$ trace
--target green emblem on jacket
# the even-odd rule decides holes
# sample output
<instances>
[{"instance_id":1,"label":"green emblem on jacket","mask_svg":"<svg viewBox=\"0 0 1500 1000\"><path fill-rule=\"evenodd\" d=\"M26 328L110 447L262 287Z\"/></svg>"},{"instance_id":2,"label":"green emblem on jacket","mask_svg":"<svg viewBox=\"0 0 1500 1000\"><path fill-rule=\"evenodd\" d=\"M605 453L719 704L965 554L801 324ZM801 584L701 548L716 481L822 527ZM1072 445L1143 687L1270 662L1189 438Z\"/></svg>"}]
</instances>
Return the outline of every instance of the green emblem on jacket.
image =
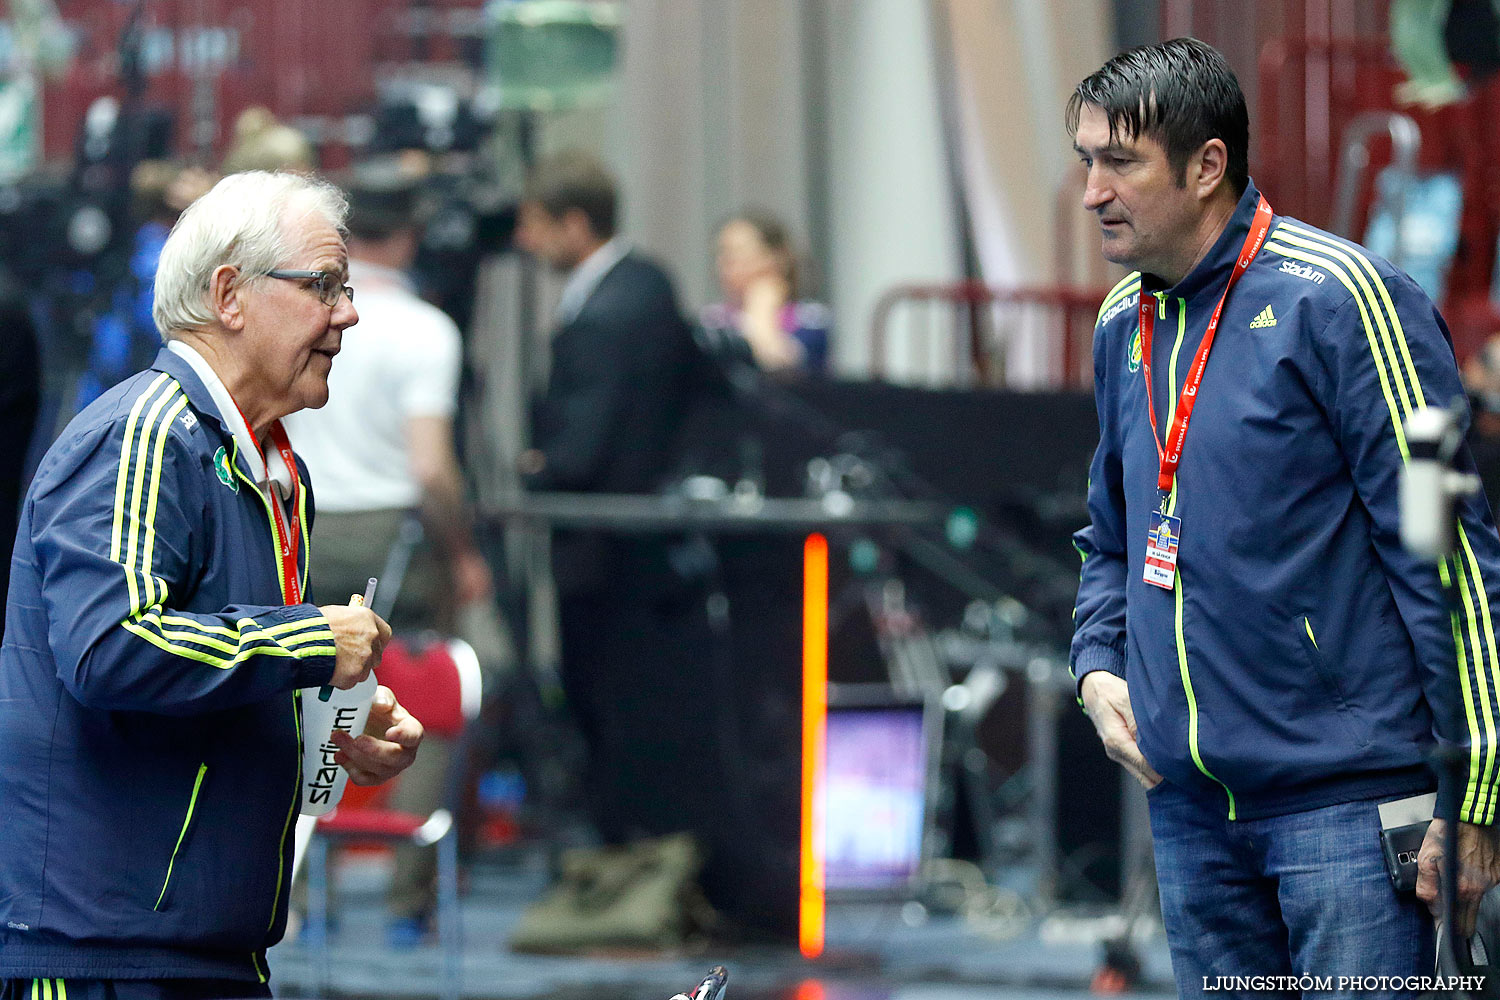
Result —
<instances>
[{"instance_id":1,"label":"green emblem on jacket","mask_svg":"<svg viewBox=\"0 0 1500 1000\"><path fill-rule=\"evenodd\" d=\"M222 445L213 456L214 469L220 481L234 492L238 493L239 487L231 469L227 451Z\"/></svg>"},{"instance_id":2,"label":"green emblem on jacket","mask_svg":"<svg viewBox=\"0 0 1500 1000\"><path fill-rule=\"evenodd\" d=\"M1128 359L1128 371L1133 374L1139 370L1141 363L1142 353L1141 336L1138 327L1130 343Z\"/></svg>"}]
</instances>

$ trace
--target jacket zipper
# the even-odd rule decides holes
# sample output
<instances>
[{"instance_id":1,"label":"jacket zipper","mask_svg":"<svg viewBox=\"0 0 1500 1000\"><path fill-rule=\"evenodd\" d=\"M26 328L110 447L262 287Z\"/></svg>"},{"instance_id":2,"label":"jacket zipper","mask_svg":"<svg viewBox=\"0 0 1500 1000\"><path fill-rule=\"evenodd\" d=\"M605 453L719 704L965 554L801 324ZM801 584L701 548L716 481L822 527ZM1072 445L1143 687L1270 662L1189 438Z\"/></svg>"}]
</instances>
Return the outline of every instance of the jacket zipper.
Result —
<instances>
[{"instance_id":1,"label":"jacket zipper","mask_svg":"<svg viewBox=\"0 0 1500 1000\"><path fill-rule=\"evenodd\" d=\"M181 848L193 819L200 791L207 769L206 763L200 763L196 776L185 818L171 856L164 881L157 900L152 911L160 911L163 902L170 885L176 858Z\"/></svg>"},{"instance_id":2,"label":"jacket zipper","mask_svg":"<svg viewBox=\"0 0 1500 1000\"><path fill-rule=\"evenodd\" d=\"M291 802L278 847L277 856L277 879L270 919L267 926L268 933L275 924L285 880L284 862L286 839L292 827L301 799L302 769L302 745L300 691L293 691L292 702L296 740L296 777ZM253 489L265 510L274 545L277 536L274 517L270 506L272 502L244 472L237 463L237 441L232 461L236 474ZM286 589L282 561L278 556L275 560L281 594L286 594ZM301 524L306 525L305 510L306 487L298 490L301 500L298 513ZM304 544L302 548L301 580L305 585L309 546ZM298 475L295 469L290 474Z\"/></svg>"},{"instance_id":3,"label":"jacket zipper","mask_svg":"<svg viewBox=\"0 0 1500 1000\"><path fill-rule=\"evenodd\" d=\"M286 839L291 830L300 805L302 790L302 759L301 690L294 690L292 699L297 751L296 783L278 847L277 856L277 878L271 915L267 928L268 932L274 927L279 910L283 886L285 882L284 862Z\"/></svg>"},{"instance_id":4,"label":"jacket zipper","mask_svg":"<svg viewBox=\"0 0 1500 1000\"><path fill-rule=\"evenodd\" d=\"M1179 670L1189 712L1188 744L1193 761L1200 772L1224 789L1228 802L1228 819L1232 821L1237 818L1237 807L1233 792L1207 768L1202 759L1198 745L1199 715L1197 702L1190 676L1184 630L1184 602L1182 584L1182 568L1180 564L1174 574L1174 630ZM1186 329L1186 300L1178 297L1178 330L1169 365L1169 407L1166 426L1171 427L1177 404L1177 364ZM1165 511L1169 516L1175 513L1178 500L1178 484L1175 478ZM1160 302L1165 306L1165 299L1158 293Z\"/></svg>"}]
</instances>

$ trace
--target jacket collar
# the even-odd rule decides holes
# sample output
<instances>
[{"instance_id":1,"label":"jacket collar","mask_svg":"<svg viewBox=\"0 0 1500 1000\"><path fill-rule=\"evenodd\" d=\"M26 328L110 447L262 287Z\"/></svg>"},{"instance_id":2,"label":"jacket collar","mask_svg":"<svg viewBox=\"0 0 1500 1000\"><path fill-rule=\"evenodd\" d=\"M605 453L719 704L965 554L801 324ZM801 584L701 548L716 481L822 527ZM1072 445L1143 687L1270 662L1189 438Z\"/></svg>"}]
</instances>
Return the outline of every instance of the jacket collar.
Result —
<instances>
[{"instance_id":1,"label":"jacket collar","mask_svg":"<svg viewBox=\"0 0 1500 1000\"><path fill-rule=\"evenodd\" d=\"M197 366L185 354L189 352L202 359L189 345L179 343L176 349L169 345L162 348L152 366L153 370L165 372L177 380L189 402L205 421L212 424L251 481L263 486L269 480L275 483L283 498L290 494L292 470L287 469L277 453L270 457L258 450L253 437L237 410L232 414L226 414L217 397L220 392L233 409L234 403L221 383L217 393L207 385ZM201 361L203 368L211 373L205 361Z\"/></svg>"},{"instance_id":2,"label":"jacket collar","mask_svg":"<svg viewBox=\"0 0 1500 1000\"><path fill-rule=\"evenodd\" d=\"M577 265L570 274L561 294L557 310L558 324L565 326L575 320L591 296L611 270L629 253L630 245L623 237L616 235L599 247L588 257Z\"/></svg>"},{"instance_id":3,"label":"jacket collar","mask_svg":"<svg viewBox=\"0 0 1500 1000\"><path fill-rule=\"evenodd\" d=\"M233 431L220 412L219 408L205 384L188 361L164 344L151 366L151 370L168 373L178 382L197 414L219 434L226 444L234 444Z\"/></svg>"},{"instance_id":4,"label":"jacket collar","mask_svg":"<svg viewBox=\"0 0 1500 1000\"><path fill-rule=\"evenodd\" d=\"M1145 295L1163 291L1170 295L1191 301L1206 290L1215 295L1223 291L1253 221L1260 197L1260 193L1252 180L1248 182L1228 222L1209 252L1196 266L1173 287L1167 288L1154 275L1143 275L1142 288Z\"/></svg>"}]
</instances>

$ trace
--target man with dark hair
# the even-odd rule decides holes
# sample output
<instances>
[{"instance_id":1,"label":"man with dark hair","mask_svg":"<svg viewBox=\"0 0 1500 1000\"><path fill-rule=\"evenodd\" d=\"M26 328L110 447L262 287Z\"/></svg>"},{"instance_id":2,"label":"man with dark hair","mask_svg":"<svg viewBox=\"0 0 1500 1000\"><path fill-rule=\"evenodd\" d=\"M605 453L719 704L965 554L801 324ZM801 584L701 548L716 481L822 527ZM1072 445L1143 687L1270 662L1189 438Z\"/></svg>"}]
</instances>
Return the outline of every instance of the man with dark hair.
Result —
<instances>
[{"instance_id":1,"label":"man with dark hair","mask_svg":"<svg viewBox=\"0 0 1500 1000\"><path fill-rule=\"evenodd\" d=\"M1091 468L1090 525L1074 537L1083 560L1071 660L1081 698L1109 754L1147 786L1163 913L1179 988L1185 996L1213 987L1216 976L1431 974L1433 927L1418 898L1435 909L1444 824L1434 820L1420 851L1417 897L1393 890L1380 848L1378 805L1438 789L1438 811L1457 805L1459 857L1457 932L1470 933L1481 894L1500 877L1493 825L1500 802L1495 735L1500 716L1500 654L1492 624L1500 598L1500 539L1482 496L1460 502L1456 555L1439 567L1401 548L1396 485L1408 454L1404 420L1426 402L1448 404L1463 392L1446 328L1430 301L1408 276L1354 244L1273 212L1246 172L1249 121L1237 81L1218 51L1190 38L1124 52L1078 86L1066 119L1088 174L1084 205L1099 217L1105 257L1134 269L1104 301L1093 343L1101 440ZM1428 766L1436 742L1464 755L1466 781L1435 779ZM1458 588L1457 613L1451 616L1442 588Z\"/></svg>"},{"instance_id":2,"label":"man with dark hair","mask_svg":"<svg viewBox=\"0 0 1500 1000\"><path fill-rule=\"evenodd\" d=\"M562 222L570 212L577 212L600 243L612 239L616 232L617 197L614 180L601 162L582 151L573 150L559 153L541 163L528 177L523 202ZM532 227L527 231L532 239L546 235L536 226L537 215L531 214ZM548 257L549 262L556 266L558 262Z\"/></svg>"},{"instance_id":3,"label":"man with dark hair","mask_svg":"<svg viewBox=\"0 0 1500 1000\"><path fill-rule=\"evenodd\" d=\"M550 378L535 419L535 449L522 454L521 465L530 489L619 494L656 493L673 469L673 446L700 371L691 334L679 312L670 280L659 267L635 253L615 231L615 185L602 165L584 154L568 153L537 165L520 210L518 243L568 277L558 308L559 328L552 340ZM701 735L676 720L705 717L713 708L702 675L710 654L703 582L680 573L679 541L670 537L559 529L553 533L552 564L559 597L562 681L587 745L589 803L601 837L610 844L679 830L714 793Z\"/></svg>"}]
</instances>

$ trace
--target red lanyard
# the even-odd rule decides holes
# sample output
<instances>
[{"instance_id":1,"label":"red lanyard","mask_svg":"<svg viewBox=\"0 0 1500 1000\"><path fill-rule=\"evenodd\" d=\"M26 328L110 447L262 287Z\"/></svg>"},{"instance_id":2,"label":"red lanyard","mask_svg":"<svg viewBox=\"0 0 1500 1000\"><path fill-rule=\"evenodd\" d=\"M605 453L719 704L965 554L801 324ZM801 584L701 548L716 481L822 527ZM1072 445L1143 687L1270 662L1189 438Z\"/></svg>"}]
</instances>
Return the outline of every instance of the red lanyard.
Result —
<instances>
[{"instance_id":1,"label":"red lanyard","mask_svg":"<svg viewBox=\"0 0 1500 1000\"><path fill-rule=\"evenodd\" d=\"M1155 297L1142 290L1139 305L1139 325L1141 341L1141 358L1146 388L1150 425L1160 461L1158 488L1164 495L1171 491L1181 456L1188 425L1227 296L1258 253L1271 227L1272 211L1265 198L1261 195L1250 230L1223 292L1213 312L1184 385L1164 449L1159 436L1153 398L1151 367L1153 330L1156 313Z\"/></svg>"},{"instance_id":2,"label":"red lanyard","mask_svg":"<svg viewBox=\"0 0 1500 1000\"><path fill-rule=\"evenodd\" d=\"M281 504L273 496L271 506L277 531L277 541L283 568L283 586L285 602L289 605L300 604L302 600L300 580L298 573L298 554L300 542L300 522L296 515L299 497L299 480L295 458L287 434L278 419L271 426L271 437L289 473L291 484L291 493L287 502L291 521L290 531L282 518Z\"/></svg>"},{"instance_id":3,"label":"red lanyard","mask_svg":"<svg viewBox=\"0 0 1500 1000\"><path fill-rule=\"evenodd\" d=\"M287 435L280 421L276 419L270 427L270 436L288 470L291 481L291 494L288 501L291 523L290 530L283 516L280 501L275 494L276 488L267 467L268 505L271 511L276 544L281 564L282 593L286 605L302 604L302 594L298 568L298 556L300 541L300 522L296 516L299 499L299 480L295 458ZM258 450L260 443L246 421L246 429Z\"/></svg>"}]
</instances>

